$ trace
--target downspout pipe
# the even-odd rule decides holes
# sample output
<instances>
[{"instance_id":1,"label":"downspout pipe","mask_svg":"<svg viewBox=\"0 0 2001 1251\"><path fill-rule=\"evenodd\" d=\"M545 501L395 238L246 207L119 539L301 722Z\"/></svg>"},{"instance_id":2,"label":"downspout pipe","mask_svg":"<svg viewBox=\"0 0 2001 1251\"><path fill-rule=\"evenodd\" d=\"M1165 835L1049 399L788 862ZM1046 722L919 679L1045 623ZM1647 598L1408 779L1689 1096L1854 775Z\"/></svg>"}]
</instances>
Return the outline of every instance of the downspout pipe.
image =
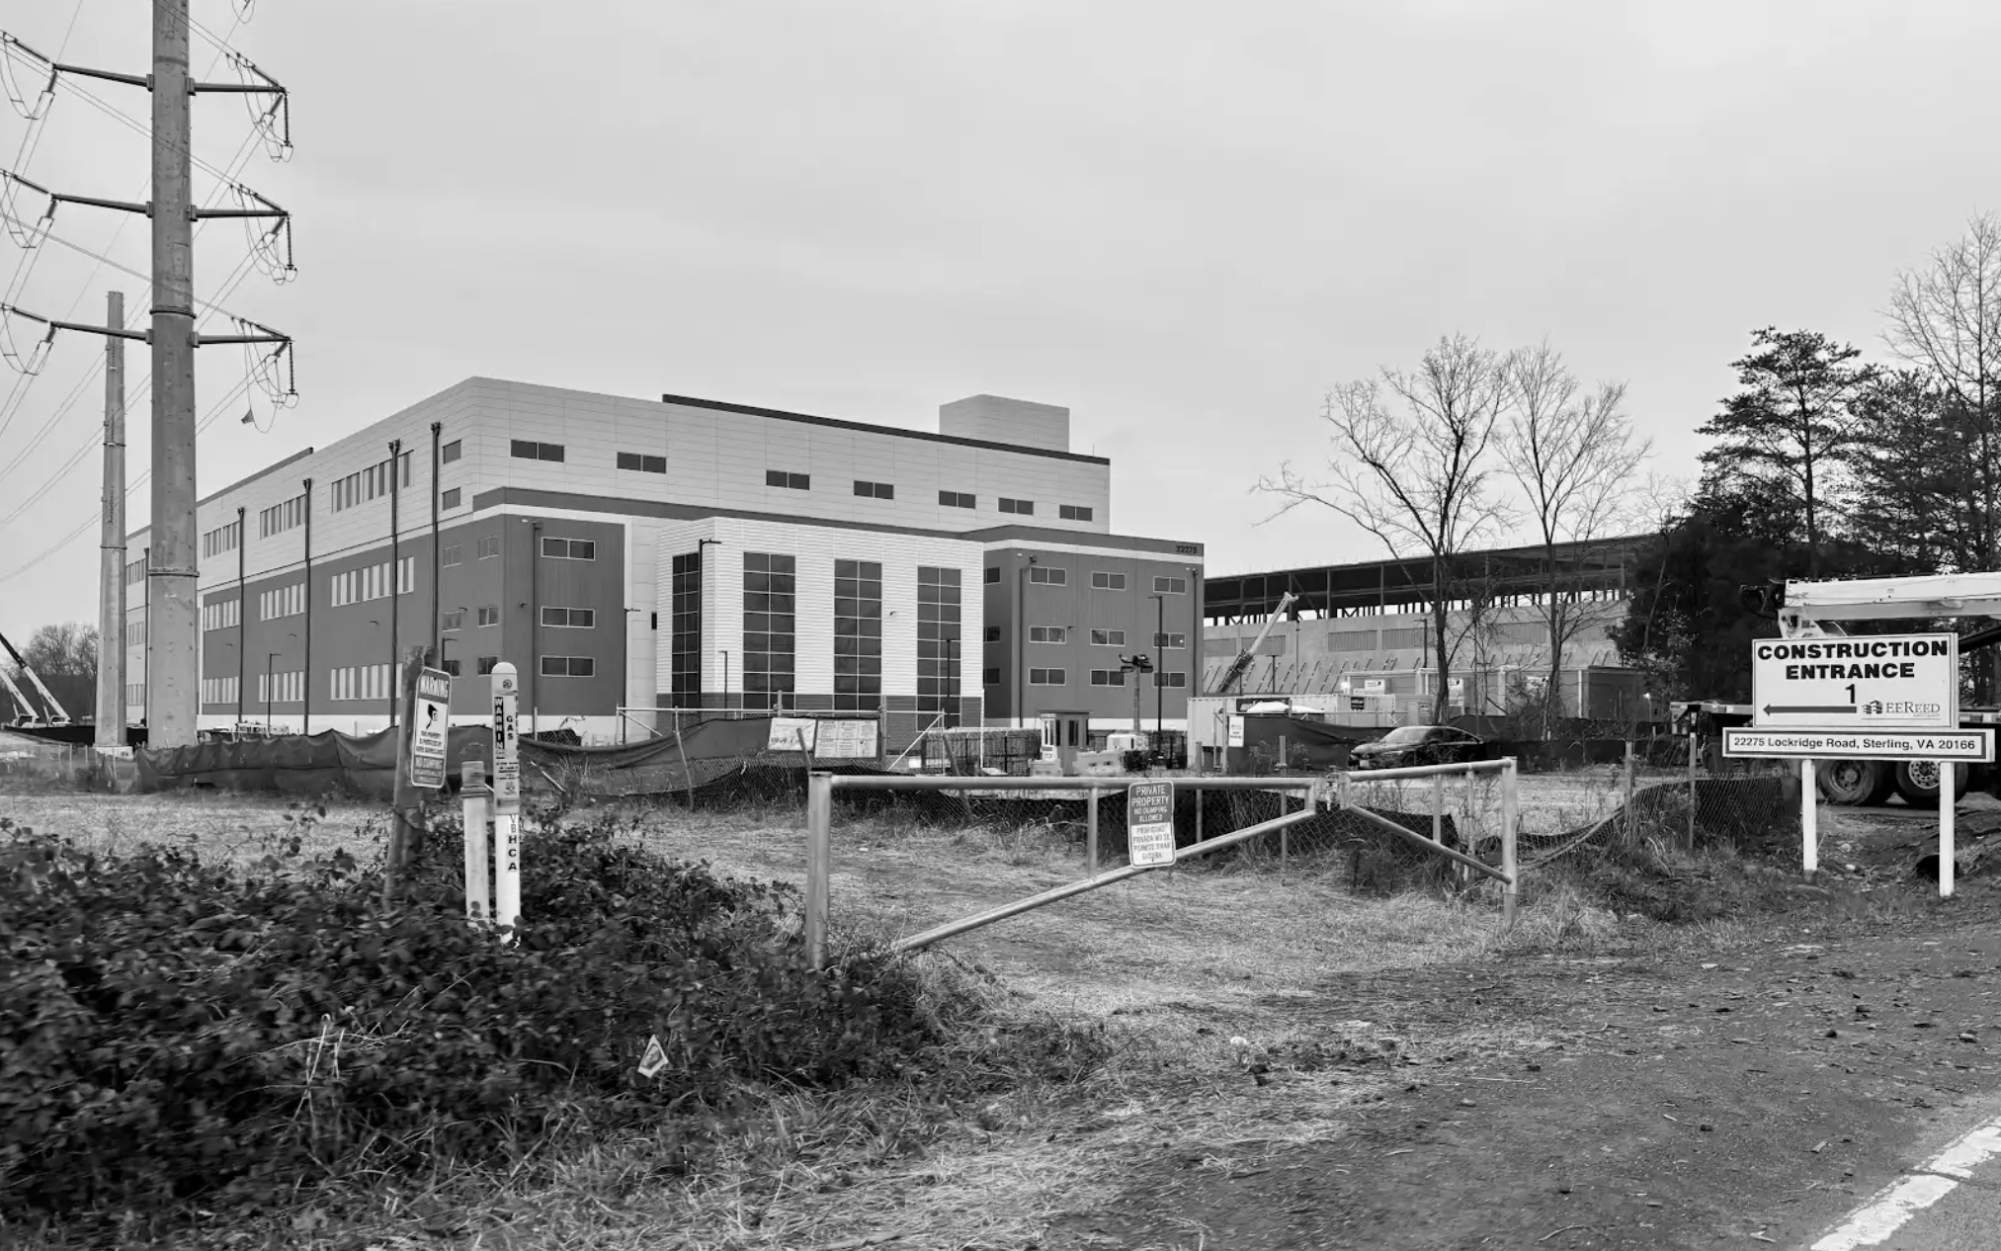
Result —
<instances>
[{"instance_id":1,"label":"downspout pipe","mask_svg":"<svg viewBox=\"0 0 2001 1251\"><path fill-rule=\"evenodd\" d=\"M305 620L303 635L304 688L302 692L302 733L310 734L310 693L312 688L311 637L314 603L312 569L312 498L313 478L302 479L304 524Z\"/></svg>"}]
</instances>

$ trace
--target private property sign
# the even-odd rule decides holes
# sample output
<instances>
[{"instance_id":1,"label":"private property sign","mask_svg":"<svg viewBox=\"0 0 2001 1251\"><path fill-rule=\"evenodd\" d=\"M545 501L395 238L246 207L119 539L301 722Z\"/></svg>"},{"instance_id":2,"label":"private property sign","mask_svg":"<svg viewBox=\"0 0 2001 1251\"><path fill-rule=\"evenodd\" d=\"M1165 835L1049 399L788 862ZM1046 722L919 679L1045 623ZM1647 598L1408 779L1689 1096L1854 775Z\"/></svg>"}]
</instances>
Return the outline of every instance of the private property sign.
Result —
<instances>
[{"instance_id":1,"label":"private property sign","mask_svg":"<svg viewBox=\"0 0 2001 1251\"><path fill-rule=\"evenodd\" d=\"M1175 843L1173 819L1173 783L1169 781L1132 782L1127 789L1128 841L1129 863L1135 866L1168 865L1175 861Z\"/></svg>"},{"instance_id":2,"label":"private property sign","mask_svg":"<svg viewBox=\"0 0 2001 1251\"><path fill-rule=\"evenodd\" d=\"M1959 678L1956 634L1941 633L1917 635L1883 635L1759 640L1753 643L1753 727L1762 730L1952 730L1957 727ZM1851 751L1834 756L1865 757L1872 753Z\"/></svg>"},{"instance_id":3,"label":"private property sign","mask_svg":"<svg viewBox=\"0 0 2001 1251\"><path fill-rule=\"evenodd\" d=\"M1724 729L1724 756L1739 758L1922 760L1985 763L1994 761L1994 731L1988 729L1936 731L1880 730L1845 731L1811 730Z\"/></svg>"}]
</instances>

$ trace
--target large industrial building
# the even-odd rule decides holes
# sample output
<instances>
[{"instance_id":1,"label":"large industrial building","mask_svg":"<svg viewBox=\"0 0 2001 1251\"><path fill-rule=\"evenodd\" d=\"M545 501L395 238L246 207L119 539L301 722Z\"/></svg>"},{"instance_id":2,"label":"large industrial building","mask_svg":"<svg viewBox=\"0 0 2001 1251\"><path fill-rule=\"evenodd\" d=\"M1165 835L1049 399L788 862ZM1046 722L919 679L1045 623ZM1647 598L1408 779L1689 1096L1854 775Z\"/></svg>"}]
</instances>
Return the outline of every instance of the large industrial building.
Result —
<instances>
[{"instance_id":1,"label":"large industrial building","mask_svg":"<svg viewBox=\"0 0 2001 1251\"><path fill-rule=\"evenodd\" d=\"M1365 727L1408 724L1431 716L1438 680L1434 644L1432 569L1429 559L1389 559L1214 577L1204 587L1204 690L1212 689L1239 653L1256 643L1255 658L1232 693L1312 702L1338 721ZM1498 716L1549 682L1551 645L1544 602L1553 593L1570 599L1560 678L1563 708L1571 715L1614 721L1656 720L1667 714L1648 697L1639 674L1622 663L1612 639L1630 601L1634 562L1645 539L1619 538L1558 547L1554 568L1541 548L1502 549L1465 554L1449 591L1447 704L1452 716Z\"/></svg>"},{"instance_id":2,"label":"large industrial building","mask_svg":"<svg viewBox=\"0 0 2001 1251\"><path fill-rule=\"evenodd\" d=\"M726 715L738 709L881 713L892 744L928 727L1031 725L1051 713L1103 728L1131 724L1136 701L1147 722L1181 727L1199 667L1202 544L1114 534L1110 460L1070 450L1068 409L982 395L941 406L935 433L669 395L647 401L474 377L326 447L301 453L200 500L201 728L253 722L284 730L369 732L391 721L397 657L436 638L454 679L452 715L469 721L486 713L491 667L506 660L521 673L523 723L599 741L641 736L677 715ZM145 530L129 537L128 715L146 721ZM1135 652L1160 661L1146 687L1120 661Z\"/></svg>"}]
</instances>

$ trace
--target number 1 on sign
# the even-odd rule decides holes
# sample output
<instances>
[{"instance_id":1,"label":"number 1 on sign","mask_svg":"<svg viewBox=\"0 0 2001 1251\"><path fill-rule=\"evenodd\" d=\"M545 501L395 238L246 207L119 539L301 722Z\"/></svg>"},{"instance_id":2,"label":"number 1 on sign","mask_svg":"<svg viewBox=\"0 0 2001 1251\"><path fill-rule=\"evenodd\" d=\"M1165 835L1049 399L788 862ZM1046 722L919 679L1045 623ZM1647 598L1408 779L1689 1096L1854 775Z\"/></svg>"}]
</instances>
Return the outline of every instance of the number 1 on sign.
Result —
<instances>
[{"instance_id":1,"label":"number 1 on sign","mask_svg":"<svg viewBox=\"0 0 2001 1251\"><path fill-rule=\"evenodd\" d=\"M1846 686L1847 697L1850 703L1856 702L1856 686L1851 683Z\"/></svg>"}]
</instances>

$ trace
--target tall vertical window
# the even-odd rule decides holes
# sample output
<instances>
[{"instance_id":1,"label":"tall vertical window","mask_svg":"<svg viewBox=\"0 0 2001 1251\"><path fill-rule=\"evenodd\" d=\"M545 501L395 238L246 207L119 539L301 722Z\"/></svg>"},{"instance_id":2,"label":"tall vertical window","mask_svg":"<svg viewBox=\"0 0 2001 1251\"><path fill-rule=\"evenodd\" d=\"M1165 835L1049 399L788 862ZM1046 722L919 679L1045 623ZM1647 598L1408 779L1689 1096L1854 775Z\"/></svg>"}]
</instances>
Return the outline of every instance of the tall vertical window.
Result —
<instances>
[{"instance_id":1,"label":"tall vertical window","mask_svg":"<svg viewBox=\"0 0 2001 1251\"><path fill-rule=\"evenodd\" d=\"M875 711L881 708L882 684L882 565L878 562L836 560L833 638L834 652L834 707L836 711Z\"/></svg>"},{"instance_id":2,"label":"tall vertical window","mask_svg":"<svg viewBox=\"0 0 2001 1251\"><path fill-rule=\"evenodd\" d=\"M672 705L677 708L700 708L702 692L702 552L698 551L673 556L671 568L671 659Z\"/></svg>"},{"instance_id":3,"label":"tall vertical window","mask_svg":"<svg viewBox=\"0 0 2001 1251\"><path fill-rule=\"evenodd\" d=\"M918 606L917 641L918 711L925 722L942 712L945 727L960 724L958 666L963 644L961 633L961 571L955 568L919 566L918 573Z\"/></svg>"},{"instance_id":4,"label":"tall vertical window","mask_svg":"<svg viewBox=\"0 0 2001 1251\"><path fill-rule=\"evenodd\" d=\"M796 560L790 554L744 553L744 593L742 678L743 706L747 708L786 708L792 706L795 691L796 621Z\"/></svg>"}]
</instances>

